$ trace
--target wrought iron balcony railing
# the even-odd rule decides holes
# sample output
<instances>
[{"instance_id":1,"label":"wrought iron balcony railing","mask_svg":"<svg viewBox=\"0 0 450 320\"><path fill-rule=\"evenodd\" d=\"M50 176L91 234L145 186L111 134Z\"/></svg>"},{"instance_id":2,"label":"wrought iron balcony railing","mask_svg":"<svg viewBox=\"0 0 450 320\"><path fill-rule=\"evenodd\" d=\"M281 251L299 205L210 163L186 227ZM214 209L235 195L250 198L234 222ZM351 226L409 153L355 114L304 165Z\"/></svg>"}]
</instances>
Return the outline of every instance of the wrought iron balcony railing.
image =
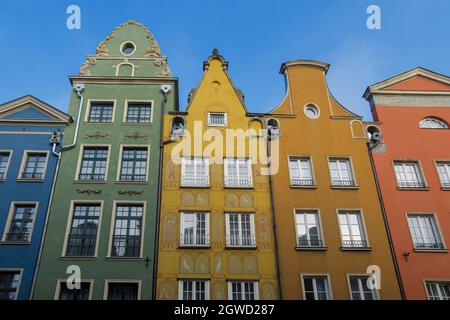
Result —
<instances>
[{"instance_id":1,"label":"wrought iron balcony railing","mask_svg":"<svg viewBox=\"0 0 450 320\"><path fill-rule=\"evenodd\" d=\"M104 181L105 179L105 174L80 174L79 176L79 180L88 181Z\"/></svg>"},{"instance_id":2,"label":"wrought iron balcony railing","mask_svg":"<svg viewBox=\"0 0 450 320\"><path fill-rule=\"evenodd\" d=\"M254 237L250 236L227 236L226 239L226 246L229 247L256 247L256 240Z\"/></svg>"},{"instance_id":3,"label":"wrought iron balcony railing","mask_svg":"<svg viewBox=\"0 0 450 320\"><path fill-rule=\"evenodd\" d=\"M41 173L25 173L25 172L21 174L21 179L38 180L44 179L43 178L43 174Z\"/></svg>"},{"instance_id":4,"label":"wrought iron balcony railing","mask_svg":"<svg viewBox=\"0 0 450 320\"><path fill-rule=\"evenodd\" d=\"M347 248L368 248L368 242L365 240L345 240L343 241L342 242L342 247Z\"/></svg>"},{"instance_id":5,"label":"wrought iron balcony railing","mask_svg":"<svg viewBox=\"0 0 450 320\"><path fill-rule=\"evenodd\" d=\"M439 242L415 242L414 244L414 248L417 249L435 249L437 250L444 249L444 247L443 243Z\"/></svg>"},{"instance_id":6,"label":"wrought iron balcony railing","mask_svg":"<svg viewBox=\"0 0 450 320\"><path fill-rule=\"evenodd\" d=\"M19 241L28 242L30 239L30 233L28 232L10 232L6 234L6 241Z\"/></svg>"},{"instance_id":7,"label":"wrought iron balcony railing","mask_svg":"<svg viewBox=\"0 0 450 320\"><path fill-rule=\"evenodd\" d=\"M120 181L145 181L146 177L146 175L144 174L120 174L120 178L119 176Z\"/></svg>"},{"instance_id":8,"label":"wrought iron balcony railing","mask_svg":"<svg viewBox=\"0 0 450 320\"><path fill-rule=\"evenodd\" d=\"M332 186L347 187L351 187L356 186L355 181L353 179L349 180L337 179L332 179Z\"/></svg>"},{"instance_id":9,"label":"wrought iron balcony railing","mask_svg":"<svg viewBox=\"0 0 450 320\"><path fill-rule=\"evenodd\" d=\"M209 176L198 176L196 177L182 176L181 181L181 186L184 187L209 187Z\"/></svg>"},{"instance_id":10,"label":"wrought iron balcony railing","mask_svg":"<svg viewBox=\"0 0 450 320\"><path fill-rule=\"evenodd\" d=\"M424 181L409 181L399 180L398 183L398 187L401 188L426 188L426 185Z\"/></svg>"},{"instance_id":11,"label":"wrought iron balcony railing","mask_svg":"<svg viewBox=\"0 0 450 320\"><path fill-rule=\"evenodd\" d=\"M203 234L198 234L195 236L191 233L181 233L180 236L180 246L186 246L193 247L197 246L200 247L205 246L209 246L210 242L209 235Z\"/></svg>"},{"instance_id":12,"label":"wrought iron balcony railing","mask_svg":"<svg viewBox=\"0 0 450 320\"><path fill-rule=\"evenodd\" d=\"M249 188L253 187L253 185L251 177L225 177L225 187L238 188Z\"/></svg>"},{"instance_id":13,"label":"wrought iron balcony railing","mask_svg":"<svg viewBox=\"0 0 450 320\"><path fill-rule=\"evenodd\" d=\"M298 238L298 244L297 244L299 248L320 248L324 247L324 244L322 240L307 240L302 238Z\"/></svg>"},{"instance_id":14,"label":"wrought iron balcony railing","mask_svg":"<svg viewBox=\"0 0 450 320\"><path fill-rule=\"evenodd\" d=\"M294 186L313 186L314 184L314 180L312 179L293 179L295 178L291 179L291 185Z\"/></svg>"}]
</instances>

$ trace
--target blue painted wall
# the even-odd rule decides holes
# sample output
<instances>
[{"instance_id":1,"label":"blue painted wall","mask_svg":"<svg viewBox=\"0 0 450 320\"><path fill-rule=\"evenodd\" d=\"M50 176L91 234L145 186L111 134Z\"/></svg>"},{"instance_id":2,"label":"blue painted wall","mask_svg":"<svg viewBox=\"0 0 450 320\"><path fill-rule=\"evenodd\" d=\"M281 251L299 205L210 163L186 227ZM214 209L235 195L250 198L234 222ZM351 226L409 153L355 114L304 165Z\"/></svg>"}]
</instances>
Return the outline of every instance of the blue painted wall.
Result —
<instances>
[{"instance_id":1,"label":"blue painted wall","mask_svg":"<svg viewBox=\"0 0 450 320\"><path fill-rule=\"evenodd\" d=\"M6 125L0 124L0 150L8 149L12 150L12 156L5 181L0 181L0 236L2 237L5 231L11 202L18 201L23 201L38 202L38 208L35 217L31 240L30 244L9 244L6 242L0 242L0 269L23 269L22 277L17 299L29 299L32 283L42 237L51 189L57 163L57 159L51 152L51 146L50 142L51 133L59 128L62 132L65 126ZM47 167L43 182L25 182L17 181L24 150L38 150L49 151L49 155ZM27 119L34 114L36 117L36 112L27 112ZM35 134L23 134L24 131L29 133L36 132ZM48 132L48 134L38 134L38 132ZM21 118L16 115L14 119Z\"/></svg>"}]
</instances>

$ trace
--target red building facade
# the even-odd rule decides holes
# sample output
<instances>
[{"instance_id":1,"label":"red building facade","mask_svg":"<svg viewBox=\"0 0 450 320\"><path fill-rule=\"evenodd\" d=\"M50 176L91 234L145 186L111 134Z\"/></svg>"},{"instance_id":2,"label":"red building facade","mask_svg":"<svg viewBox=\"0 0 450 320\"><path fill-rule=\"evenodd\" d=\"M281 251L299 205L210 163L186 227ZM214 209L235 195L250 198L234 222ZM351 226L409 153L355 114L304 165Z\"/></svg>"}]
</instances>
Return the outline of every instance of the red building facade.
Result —
<instances>
[{"instance_id":1,"label":"red building facade","mask_svg":"<svg viewBox=\"0 0 450 320\"><path fill-rule=\"evenodd\" d=\"M368 128L372 153L387 218L406 299L450 299L450 255L448 248L450 241L450 78L446 76L421 68L417 68L371 86L365 91L364 98L370 103L375 123Z\"/></svg>"}]
</instances>

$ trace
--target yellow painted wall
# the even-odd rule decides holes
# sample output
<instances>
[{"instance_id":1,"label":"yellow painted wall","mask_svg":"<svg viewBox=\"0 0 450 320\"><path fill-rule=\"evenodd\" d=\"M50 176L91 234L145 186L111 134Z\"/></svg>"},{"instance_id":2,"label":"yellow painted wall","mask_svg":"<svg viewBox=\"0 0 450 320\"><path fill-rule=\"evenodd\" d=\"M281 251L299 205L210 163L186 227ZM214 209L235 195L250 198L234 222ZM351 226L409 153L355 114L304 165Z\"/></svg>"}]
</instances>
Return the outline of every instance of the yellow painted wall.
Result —
<instances>
[{"instance_id":1,"label":"yellow painted wall","mask_svg":"<svg viewBox=\"0 0 450 320\"><path fill-rule=\"evenodd\" d=\"M330 281L333 299L351 299L347 278L347 274L365 274L368 265L378 265L381 269L381 299L400 299L400 294L383 219L364 135L363 125L356 116L337 103L328 91L325 76L328 65L320 63L299 61L287 65L282 71L287 78L288 87L284 101L269 115L280 122L280 170L273 178L273 186L276 222L277 223L282 295L282 299L303 299L301 274L328 274ZM294 208L310 208L319 209L326 250L320 251L296 251L296 235L294 217ZM362 210L371 251L342 251L337 213L339 208L356 209ZM288 155L306 155L311 157L317 186L316 188L290 188L288 161ZM335 189L331 187L327 156L343 156L351 158L358 188L354 189ZM311 102L320 107L320 117L315 120L308 119L303 112L304 105Z\"/></svg>"},{"instance_id":2,"label":"yellow painted wall","mask_svg":"<svg viewBox=\"0 0 450 320\"><path fill-rule=\"evenodd\" d=\"M172 150L181 144L184 138L179 141L165 144L164 151L162 193L157 284L157 299L178 299L178 279L210 279L210 299L227 299L227 280L259 280L259 299L278 299L278 289L269 184L268 177L260 174L258 162L252 165L253 177L253 189L234 189L224 188L224 170L222 164L210 164L210 188L188 188L180 187L181 165L175 165L171 158ZM207 128L208 112L226 112L228 117L228 129L239 129L248 130L252 117L247 115L247 111L226 70L226 63L220 55L211 55L206 64L204 75L187 109L187 114L177 114L185 119L185 128L193 133L195 121L202 121L203 128ZM210 248L198 248L188 249L179 247L180 211L210 211ZM225 212L249 212L255 214L256 249L233 249L225 248ZM170 140L170 126L175 115L168 115L165 119L164 140ZM203 147L195 151L192 141L192 156L200 156L209 143L204 143ZM235 149L223 147L224 155L236 156ZM216 128L224 133L227 128ZM242 156L249 156L248 149ZM197 136L197 142L201 142L202 138ZM247 146L250 139L246 139Z\"/></svg>"}]
</instances>

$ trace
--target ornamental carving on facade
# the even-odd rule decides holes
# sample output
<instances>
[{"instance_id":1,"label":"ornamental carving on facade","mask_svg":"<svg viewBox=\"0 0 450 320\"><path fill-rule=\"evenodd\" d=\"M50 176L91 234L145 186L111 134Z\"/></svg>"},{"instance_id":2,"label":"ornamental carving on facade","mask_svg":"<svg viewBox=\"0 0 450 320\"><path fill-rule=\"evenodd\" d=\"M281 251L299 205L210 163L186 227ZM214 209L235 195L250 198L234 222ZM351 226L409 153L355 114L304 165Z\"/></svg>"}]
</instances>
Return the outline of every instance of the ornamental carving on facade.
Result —
<instances>
[{"instance_id":1,"label":"ornamental carving on facade","mask_svg":"<svg viewBox=\"0 0 450 320\"><path fill-rule=\"evenodd\" d=\"M89 195L97 195L102 193L102 191L100 190L84 189L77 189L76 191L80 194L91 196Z\"/></svg>"},{"instance_id":2,"label":"ornamental carving on facade","mask_svg":"<svg viewBox=\"0 0 450 320\"><path fill-rule=\"evenodd\" d=\"M139 191L129 190L123 191L119 190L118 193L120 195L125 195L132 196L141 195L145 192L143 191Z\"/></svg>"},{"instance_id":3,"label":"ornamental carving on facade","mask_svg":"<svg viewBox=\"0 0 450 320\"><path fill-rule=\"evenodd\" d=\"M124 136L126 140L127 139L132 139L136 140L141 139L147 140L148 139L148 135L147 134L143 135L137 132L134 132L136 133L126 135Z\"/></svg>"},{"instance_id":4,"label":"ornamental carving on facade","mask_svg":"<svg viewBox=\"0 0 450 320\"><path fill-rule=\"evenodd\" d=\"M109 136L108 134L103 134L97 131L97 132L91 134L87 134L85 135L85 139L92 138L96 140L103 138L105 138Z\"/></svg>"}]
</instances>

